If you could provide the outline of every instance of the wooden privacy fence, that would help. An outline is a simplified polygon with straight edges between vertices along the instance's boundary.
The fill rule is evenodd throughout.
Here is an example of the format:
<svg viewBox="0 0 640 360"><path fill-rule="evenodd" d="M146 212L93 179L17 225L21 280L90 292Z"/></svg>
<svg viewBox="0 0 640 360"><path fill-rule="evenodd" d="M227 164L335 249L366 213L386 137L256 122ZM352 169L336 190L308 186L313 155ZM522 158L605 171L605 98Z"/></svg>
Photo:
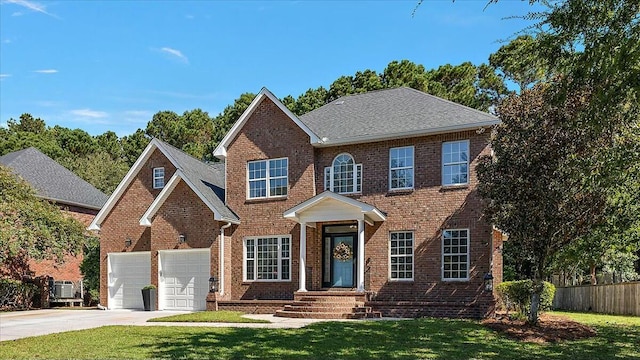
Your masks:
<svg viewBox="0 0 640 360"><path fill-rule="evenodd" d="M553 308L555 309L596 312L599 313L640 316L640 282L630 282L626 283L595 285L591 285L567 287L557 287L553 303Z"/></svg>

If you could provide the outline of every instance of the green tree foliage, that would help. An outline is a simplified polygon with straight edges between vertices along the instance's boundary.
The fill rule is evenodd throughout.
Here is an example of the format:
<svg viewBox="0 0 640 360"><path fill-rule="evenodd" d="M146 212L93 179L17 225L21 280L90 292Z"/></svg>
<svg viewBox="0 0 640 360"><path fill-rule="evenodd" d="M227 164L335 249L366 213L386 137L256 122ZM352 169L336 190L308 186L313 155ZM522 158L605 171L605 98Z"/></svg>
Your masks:
<svg viewBox="0 0 640 360"><path fill-rule="evenodd" d="M607 195L587 185L577 173L575 158L591 157L599 145L585 135L585 129L576 125L576 114L588 105L590 94L577 92L560 105L551 101L557 98L557 88L540 84L531 90L526 90L519 96L511 96L498 107L498 114L502 122L497 128L491 142L495 157L483 157L477 169L480 182L479 193L490 201L485 211L490 221L510 236L510 240L519 244L523 255L531 259L532 279L536 283L534 296L539 300L542 280L547 276L554 256L577 238L589 234L592 229L604 222ZM537 323L539 301L532 299L529 321Z"/></svg>
<svg viewBox="0 0 640 360"><path fill-rule="evenodd" d="M94 293L99 292L100 274L100 246L98 238L90 237L85 243L83 249L84 254L82 263L80 265L80 269L83 276L83 280L84 286Z"/></svg>
<svg viewBox="0 0 640 360"><path fill-rule="evenodd" d="M213 124L214 126L212 142L217 145L224 137L236 121L249 106L257 94L249 93L243 93L239 98L235 100L233 105L230 105L225 108L222 113L215 117Z"/></svg>
<svg viewBox="0 0 640 360"><path fill-rule="evenodd" d="M74 256L80 253L85 240L85 230L83 224L72 218L63 214L61 210L49 203L36 197L32 188L23 181L19 179L5 167L0 166L0 268L14 270L8 273L19 276L25 272L18 271L26 269L28 260L33 259L37 260L50 259L62 264L65 255L69 254Z"/></svg>
<svg viewBox="0 0 640 360"><path fill-rule="evenodd" d="M212 140L214 124L214 120L209 117L208 113L199 109L195 109L191 111L185 111L182 115L178 115L174 112L170 111L163 111L156 113L148 124L145 132L147 136L154 137L167 142L199 159L204 159L209 157L213 147Z"/></svg>
<svg viewBox="0 0 640 360"><path fill-rule="evenodd" d="M501 47L497 52L490 55L489 60L490 65L499 71L505 79L514 81L519 86L520 92L534 84L547 78L549 74L548 66L545 59L538 52L539 47L534 37L528 34L519 36L507 44Z"/></svg>
<svg viewBox="0 0 640 360"><path fill-rule="evenodd" d="M149 144L150 140L142 129L138 129L133 134L126 136L121 139L122 149L123 155L123 159L130 168L135 162L145 148Z"/></svg>
<svg viewBox="0 0 640 360"><path fill-rule="evenodd" d="M99 151L81 157L79 156L76 157L72 156L58 159L59 163L67 168L86 181L93 185L98 189L107 194L112 193L128 171L129 167L122 159L118 158L114 160L111 155L104 151Z"/></svg>

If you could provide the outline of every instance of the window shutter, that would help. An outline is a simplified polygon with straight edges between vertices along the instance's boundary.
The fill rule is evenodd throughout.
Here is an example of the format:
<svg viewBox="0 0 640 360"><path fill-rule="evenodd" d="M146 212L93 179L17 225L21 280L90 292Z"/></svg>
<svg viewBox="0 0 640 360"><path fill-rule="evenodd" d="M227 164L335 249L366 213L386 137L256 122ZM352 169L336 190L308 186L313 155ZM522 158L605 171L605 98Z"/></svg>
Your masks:
<svg viewBox="0 0 640 360"><path fill-rule="evenodd" d="M331 177L331 167L325 167L324 172L324 189L325 191L330 189Z"/></svg>
<svg viewBox="0 0 640 360"><path fill-rule="evenodd" d="M362 164L357 164L355 165L356 169L355 174L356 178L355 182L356 186L355 192L361 192L362 190Z"/></svg>

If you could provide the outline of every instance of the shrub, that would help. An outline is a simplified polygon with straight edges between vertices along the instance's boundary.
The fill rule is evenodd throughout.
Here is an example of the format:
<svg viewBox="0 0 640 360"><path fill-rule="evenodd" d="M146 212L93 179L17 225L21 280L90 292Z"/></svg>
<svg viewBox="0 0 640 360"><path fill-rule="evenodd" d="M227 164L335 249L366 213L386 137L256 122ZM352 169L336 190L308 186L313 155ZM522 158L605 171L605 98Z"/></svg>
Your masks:
<svg viewBox="0 0 640 360"><path fill-rule="evenodd" d="M156 289L156 286L152 284L148 285L147 285L142 288L142 290L147 290Z"/></svg>
<svg viewBox="0 0 640 360"><path fill-rule="evenodd" d="M531 300L531 296L533 292L533 282L530 280L521 280L519 281L510 281L499 284L496 289L499 305L508 311L512 309L522 314L526 314L530 308ZM543 284L543 290L541 294L539 311L546 311L551 309L553 300L555 293L555 285L545 281Z"/></svg>
<svg viewBox="0 0 640 360"><path fill-rule="evenodd" d="M18 280L8 279L0 279L0 310L22 310L31 308L34 296L38 293L39 289L35 284L25 283Z"/></svg>

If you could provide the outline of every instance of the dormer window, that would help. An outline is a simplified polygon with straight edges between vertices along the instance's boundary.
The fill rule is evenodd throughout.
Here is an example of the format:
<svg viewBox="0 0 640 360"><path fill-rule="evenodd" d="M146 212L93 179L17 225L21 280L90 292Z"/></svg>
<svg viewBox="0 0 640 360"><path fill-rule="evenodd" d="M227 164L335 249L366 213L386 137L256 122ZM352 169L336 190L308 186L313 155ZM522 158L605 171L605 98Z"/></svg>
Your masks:
<svg viewBox="0 0 640 360"><path fill-rule="evenodd" d="M155 189L159 189L163 188L165 183L164 174L164 168L162 167L156 167L158 168L153 168L153 188Z"/></svg>
<svg viewBox="0 0 640 360"><path fill-rule="evenodd" d="M331 167L325 167L325 174L324 189L339 193L359 193L363 190L361 189L362 179L362 164L355 164L354 158L350 154L344 153L339 155L334 159Z"/></svg>

